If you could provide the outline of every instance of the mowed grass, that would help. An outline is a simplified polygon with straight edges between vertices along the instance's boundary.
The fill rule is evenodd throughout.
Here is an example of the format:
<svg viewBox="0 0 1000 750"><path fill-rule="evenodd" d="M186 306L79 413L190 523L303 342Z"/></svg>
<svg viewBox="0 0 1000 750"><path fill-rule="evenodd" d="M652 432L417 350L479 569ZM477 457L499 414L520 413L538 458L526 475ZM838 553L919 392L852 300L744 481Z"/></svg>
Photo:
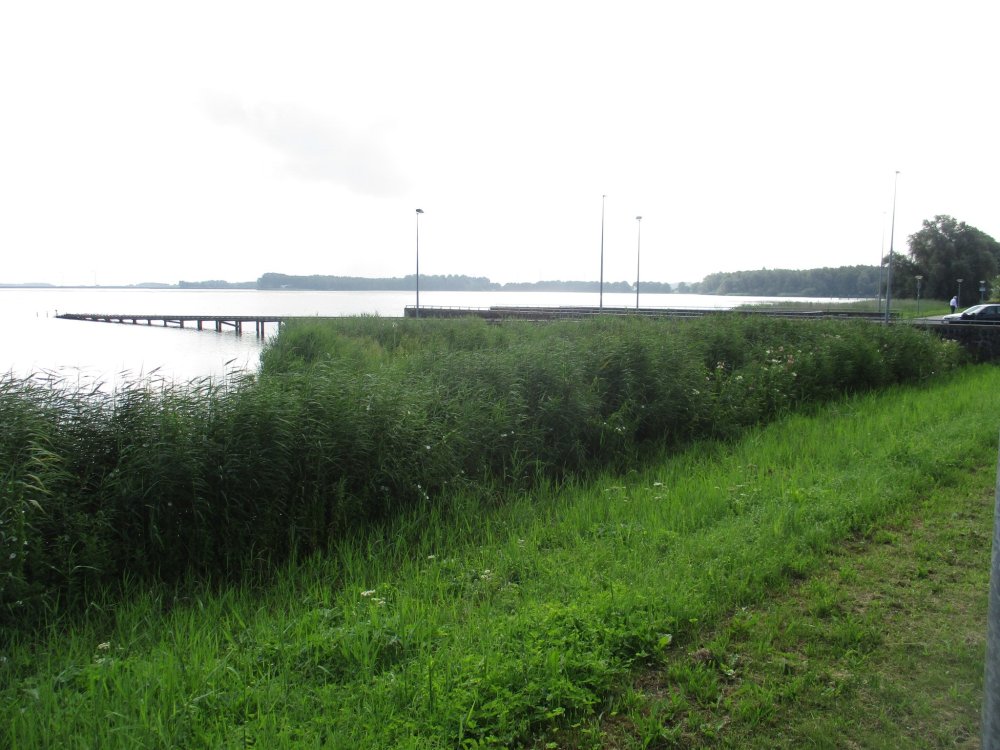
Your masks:
<svg viewBox="0 0 1000 750"><path fill-rule="evenodd" d="M832 303L792 300L744 305L737 309L789 310L825 312L842 310L885 313L885 297L881 299L870 298ZM900 319L906 319L944 315L951 312L947 300L921 299L918 305L917 299L905 298L893 298L890 302L891 312ZM979 303L967 301L962 308Z"/></svg>
<svg viewBox="0 0 1000 750"><path fill-rule="evenodd" d="M780 596L738 608L719 622L711 623L663 663L639 672L618 704L599 721L603 748L689 747L722 748L857 748L893 750L897 748L979 748L980 740L995 471L989 466L970 472L966 483L928 488L915 507L906 507L880 527L857 535L830 550L816 573L793 585ZM566 736L564 746L575 746L574 738Z"/></svg>
<svg viewBox="0 0 1000 750"><path fill-rule="evenodd" d="M1000 371L977 366L930 385L850 398L759 428L730 444L710 443L587 482L545 486L485 508L476 497L452 496L448 502L413 510L386 529L349 539L330 554L292 562L277 583L220 588L144 589L120 604L95 599L80 622L6 640L0 668L0 745L14 747L337 747L393 748L508 747L880 747L944 746L938 727L961 725L949 736L968 743L983 667L976 620L985 633L985 584L990 533L986 499L992 486L1000 421ZM937 532L938 538L916 535L912 519ZM956 670L934 678L925 660ZM982 546L980 562L967 545Z"/></svg>

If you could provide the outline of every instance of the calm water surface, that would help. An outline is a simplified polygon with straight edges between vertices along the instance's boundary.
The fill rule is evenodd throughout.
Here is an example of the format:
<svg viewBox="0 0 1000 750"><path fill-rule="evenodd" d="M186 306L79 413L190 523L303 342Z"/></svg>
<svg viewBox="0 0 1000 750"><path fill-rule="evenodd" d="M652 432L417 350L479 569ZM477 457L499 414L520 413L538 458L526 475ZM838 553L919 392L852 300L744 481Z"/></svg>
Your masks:
<svg viewBox="0 0 1000 750"><path fill-rule="evenodd" d="M414 304L413 292L347 292L293 291L60 288L56 289L0 289L0 318L5 324L0 356L0 372L12 372L19 376L52 372L72 383L102 384L109 389L122 380L153 375L180 382L202 377L223 378L228 371L255 369L265 342L251 333L238 336L231 331L198 330L139 325L123 325L55 319L56 312L150 315L187 315L338 316L368 314L400 318L406 305ZM421 306L484 307L495 305L558 306L598 305L597 293L495 292L421 292ZM640 300L643 307L705 308L728 309L747 302L765 301L769 298L644 294ZM605 307L634 307L635 295L627 293L604 293ZM274 335L276 328L268 327L267 336Z"/></svg>

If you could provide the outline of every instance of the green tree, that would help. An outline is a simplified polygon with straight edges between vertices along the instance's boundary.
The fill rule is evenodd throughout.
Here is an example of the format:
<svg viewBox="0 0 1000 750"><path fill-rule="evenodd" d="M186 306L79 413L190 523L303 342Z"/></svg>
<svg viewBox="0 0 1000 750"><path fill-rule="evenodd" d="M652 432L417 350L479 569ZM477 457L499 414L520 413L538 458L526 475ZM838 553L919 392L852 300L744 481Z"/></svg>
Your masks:
<svg viewBox="0 0 1000 750"><path fill-rule="evenodd" d="M915 263L913 259L905 255L894 253L892 265L892 298L916 298L916 275L922 274L922 269ZM926 286L926 274L922 281L921 294L924 298L928 297ZM882 278L882 295L886 294L887 275ZM883 262L888 265L888 255Z"/></svg>
<svg viewBox="0 0 1000 750"><path fill-rule="evenodd" d="M948 299L957 292L959 278L963 279L961 306L979 302L979 280L992 280L1000 270L1000 243L980 230L946 215L938 215L932 220L924 220L922 229L909 237L909 253L917 271L924 275L923 288L927 298Z"/></svg>

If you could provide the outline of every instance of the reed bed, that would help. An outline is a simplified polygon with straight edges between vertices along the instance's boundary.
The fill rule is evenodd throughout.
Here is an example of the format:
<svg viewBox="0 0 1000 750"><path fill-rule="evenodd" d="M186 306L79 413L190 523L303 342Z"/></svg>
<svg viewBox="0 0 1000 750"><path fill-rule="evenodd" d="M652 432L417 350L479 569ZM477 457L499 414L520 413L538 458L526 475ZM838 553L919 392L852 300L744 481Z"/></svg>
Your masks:
<svg viewBox="0 0 1000 750"><path fill-rule="evenodd" d="M851 393L927 379L955 367L963 357L953 344L905 327L843 322L760 320L724 314L690 322L609 319L545 325L365 318L291 324L264 353L260 373L225 380L151 384L137 380L106 394L7 376L0 383L0 623L27 626L90 607L99 597L137 581L231 581L272 569L289 558L327 549L350 532L387 521L414 507L432 507L458 490L487 502L509 491L636 466L647 452L706 439L730 439L785 412Z"/></svg>

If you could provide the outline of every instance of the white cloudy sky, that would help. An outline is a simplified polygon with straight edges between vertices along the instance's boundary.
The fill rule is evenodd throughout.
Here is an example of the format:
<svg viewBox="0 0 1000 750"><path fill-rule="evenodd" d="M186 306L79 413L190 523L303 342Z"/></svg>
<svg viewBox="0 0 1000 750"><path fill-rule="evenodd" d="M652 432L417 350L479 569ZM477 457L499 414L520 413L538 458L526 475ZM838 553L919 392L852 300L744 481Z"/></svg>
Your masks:
<svg viewBox="0 0 1000 750"><path fill-rule="evenodd" d="M547 1L331 0L327 2L35 1L0 4L0 281L105 284L211 279L252 280L264 273L403 276L415 270L415 209L420 206L420 273L483 275L497 281L599 278L602 194L606 194L605 280L635 280L637 239L636 215L641 215L642 280L696 281L713 271L874 264L889 241L894 172L898 170L895 248L934 214L950 214L1000 238L997 28L1000 6L995 0L885 0Z"/></svg>

